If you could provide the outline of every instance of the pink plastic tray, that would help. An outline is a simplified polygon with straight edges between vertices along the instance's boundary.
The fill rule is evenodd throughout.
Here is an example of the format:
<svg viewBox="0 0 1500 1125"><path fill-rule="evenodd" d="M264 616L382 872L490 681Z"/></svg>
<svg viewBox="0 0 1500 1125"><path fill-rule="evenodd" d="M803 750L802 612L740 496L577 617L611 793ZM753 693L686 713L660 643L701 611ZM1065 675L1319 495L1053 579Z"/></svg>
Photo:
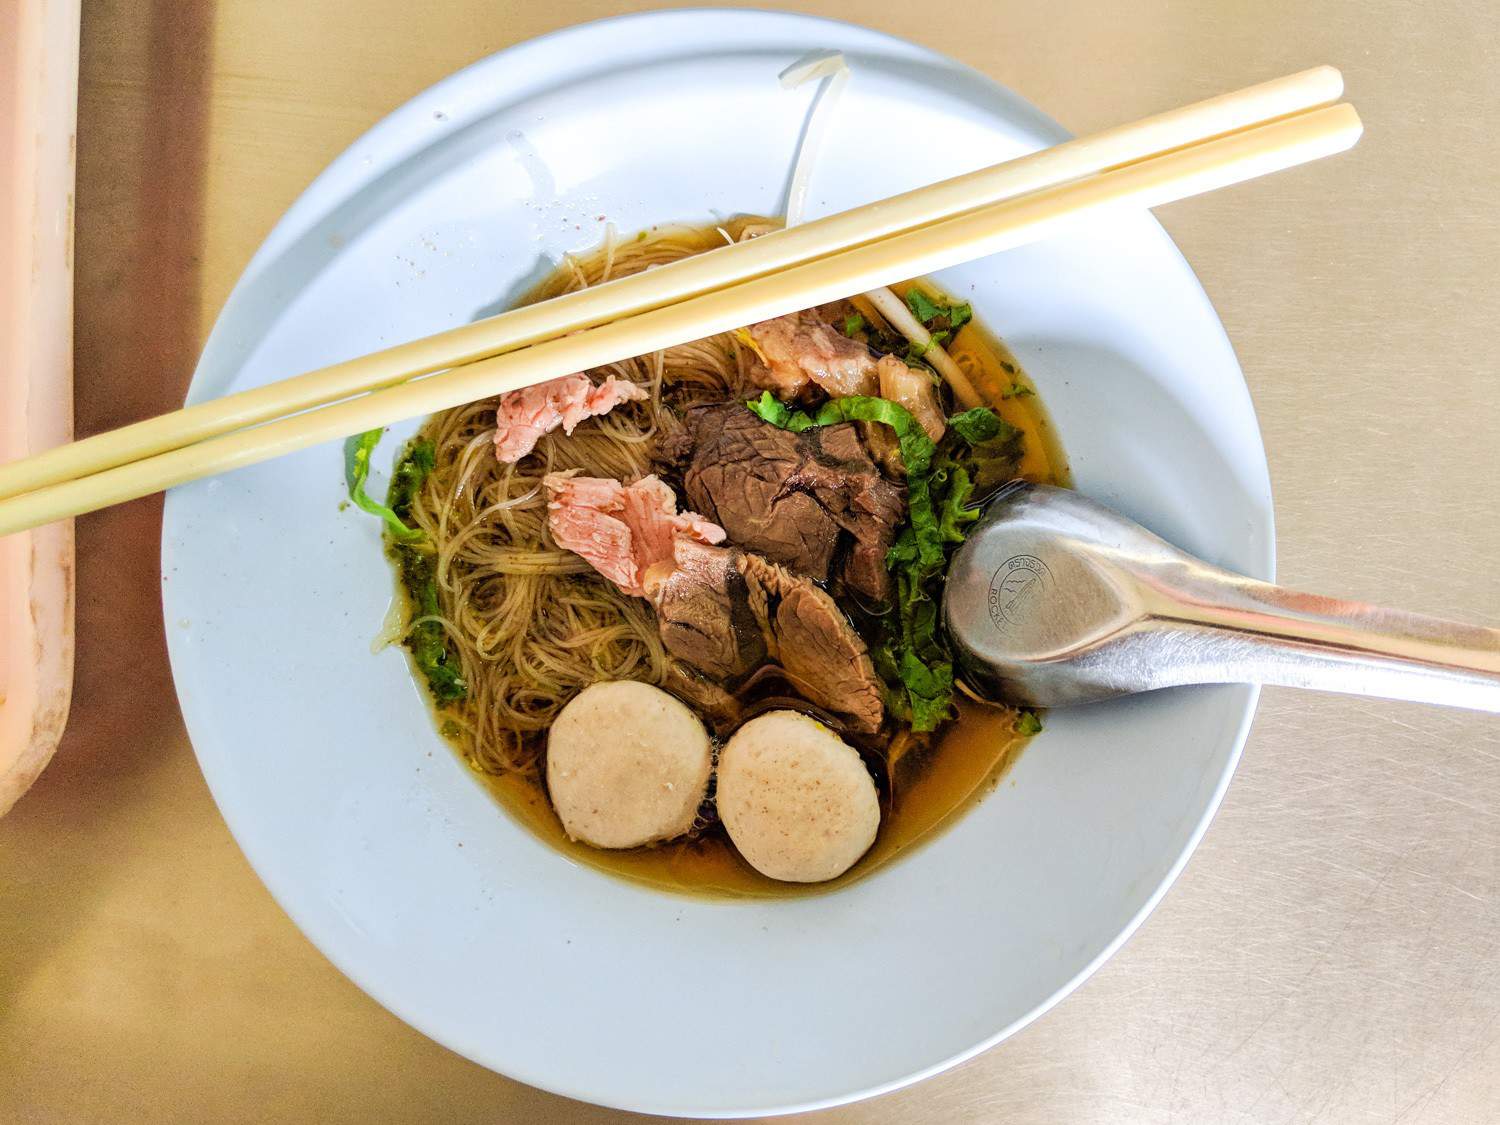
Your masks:
<svg viewBox="0 0 1500 1125"><path fill-rule="evenodd" d="M70 439L72 429L72 226L79 14L79 0L0 0L0 461L7 461ZM0 815L7 811L49 760L66 725L73 671L73 536L70 522L0 539L0 606L4 613L0 644Z"/></svg>

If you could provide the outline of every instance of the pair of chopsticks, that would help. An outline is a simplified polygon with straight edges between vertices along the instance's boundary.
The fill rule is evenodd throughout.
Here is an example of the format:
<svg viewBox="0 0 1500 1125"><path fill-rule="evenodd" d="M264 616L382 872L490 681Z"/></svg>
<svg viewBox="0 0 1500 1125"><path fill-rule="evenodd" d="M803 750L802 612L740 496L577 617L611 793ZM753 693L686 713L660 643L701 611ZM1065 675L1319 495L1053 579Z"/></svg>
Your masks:
<svg viewBox="0 0 1500 1125"><path fill-rule="evenodd" d="M1341 152L1356 143L1362 127L1352 105L1335 103L1344 89L1337 69L1320 67L1135 122L887 199L281 381L193 406L0 466L0 535L10 534L329 441L765 320L1038 240L1084 217L1155 206Z"/></svg>

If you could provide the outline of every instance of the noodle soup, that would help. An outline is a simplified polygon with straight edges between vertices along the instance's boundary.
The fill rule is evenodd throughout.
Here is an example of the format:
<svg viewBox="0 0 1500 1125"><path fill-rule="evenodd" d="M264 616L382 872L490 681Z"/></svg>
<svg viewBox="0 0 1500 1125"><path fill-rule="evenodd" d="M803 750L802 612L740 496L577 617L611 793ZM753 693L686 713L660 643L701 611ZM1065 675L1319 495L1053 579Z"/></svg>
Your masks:
<svg viewBox="0 0 1500 1125"><path fill-rule="evenodd" d="M944 676L943 642L921 623L941 586L941 552L924 572L913 559L961 540L965 504L1004 478L1066 484L1066 464L1039 397L1007 349L970 320L968 310L923 282L891 287L900 318L861 298L683 345L583 373L586 381L517 403L477 402L430 418L398 463L389 504L412 535L389 545L409 601L402 633L417 675L428 682L441 732L513 816L565 854L617 875L675 891L715 895L783 894L837 886L868 873L937 830L993 784L1040 724L1037 717L960 699ZM857 863L836 878L768 877L720 817L711 780L682 832L640 847L595 847L561 819L547 771L549 730L586 687L619 680L653 685L687 706L708 731L721 783L725 743L767 712L800 712L858 753L878 797L878 829ZM527 300L541 300L775 229L767 220L739 219L720 228L659 228L566 260ZM598 555L597 525L614 529L648 482L680 546L647 566ZM695 550L729 577L708 592L725 600L733 627L676 618L666 590ZM730 428L773 450L735 480L703 448ZM785 539L790 517L742 510L743 481L771 485L770 499L834 529ZM832 661L817 647L831 633L847 647L865 703L851 705L847 682L820 684ZM806 370L877 383L883 393L846 395L794 379ZM755 666L725 676L704 649L722 640L743 657ZM792 601L812 608L817 638L783 634ZM584 481L610 486L606 507L569 507ZM560 530L559 520L581 512L596 521L581 547ZM947 545L924 543L921 525L929 506L933 530ZM675 501L697 496L712 512L677 511ZM805 459L790 472L774 460L792 450Z"/></svg>

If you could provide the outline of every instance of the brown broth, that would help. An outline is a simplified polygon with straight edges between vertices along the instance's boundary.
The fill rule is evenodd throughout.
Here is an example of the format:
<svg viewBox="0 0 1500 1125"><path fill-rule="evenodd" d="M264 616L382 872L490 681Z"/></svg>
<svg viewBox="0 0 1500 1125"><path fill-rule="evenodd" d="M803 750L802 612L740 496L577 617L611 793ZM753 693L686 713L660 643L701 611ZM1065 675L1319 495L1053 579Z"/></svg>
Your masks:
<svg viewBox="0 0 1500 1125"><path fill-rule="evenodd" d="M835 880L813 884L784 883L763 876L744 862L718 825L697 839L622 851L601 850L568 839L539 780L516 775L480 775L487 788L514 817L546 843L577 862L660 890L709 898L779 897L820 893L841 887L863 878L934 835L993 788L1030 738L1014 733L1015 712L958 699L959 717L931 749L906 756L898 767L894 796L884 813L875 844L851 870Z"/></svg>
<svg viewBox="0 0 1500 1125"><path fill-rule="evenodd" d="M957 700L958 716L928 748L903 756L884 804L882 822L874 846L849 872L834 880L816 884L784 883L764 877L742 860L718 824L697 838L624 851L605 851L568 839L538 776L478 774L500 805L539 838L573 860L620 877L671 892L714 898L793 896L825 892L859 880L931 838L993 790L1030 738L1015 732L1015 711L983 705L961 696ZM1024 432L1025 444L1017 475L1033 482L1068 484L1069 475L1062 449L1040 398L1005 343L972 321L947 346L956 359L964 359L978 390L1001 417ZM723 242L717 229L664 228L647 233L640 241L668 238L706 250ZM901 296L915 283L935 298L943 292L924 280L892 286ZM1034 393L1005 397L1005 392L1020 384ZM548 297L551 286L545 281L529 298Z"/></svg>

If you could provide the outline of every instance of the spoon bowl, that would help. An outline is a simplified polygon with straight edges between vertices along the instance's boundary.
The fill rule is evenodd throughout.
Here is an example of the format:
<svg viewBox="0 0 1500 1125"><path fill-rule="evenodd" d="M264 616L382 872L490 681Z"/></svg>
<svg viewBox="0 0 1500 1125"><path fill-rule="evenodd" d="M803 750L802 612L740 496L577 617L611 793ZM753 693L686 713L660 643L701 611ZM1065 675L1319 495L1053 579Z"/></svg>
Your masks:
<svg viewBox="0 0 1500 1125"><path fill-rule="evenodd" d="M951 565L944 593L943 615L963 683L978 697L1029 707L1061 706L1184 684L1241 682L1278 684L1500 711L1500 631L1292 591L1237 575L1188 554L1098 502L1071 490L1016 481L993 494Z"/></svg>

